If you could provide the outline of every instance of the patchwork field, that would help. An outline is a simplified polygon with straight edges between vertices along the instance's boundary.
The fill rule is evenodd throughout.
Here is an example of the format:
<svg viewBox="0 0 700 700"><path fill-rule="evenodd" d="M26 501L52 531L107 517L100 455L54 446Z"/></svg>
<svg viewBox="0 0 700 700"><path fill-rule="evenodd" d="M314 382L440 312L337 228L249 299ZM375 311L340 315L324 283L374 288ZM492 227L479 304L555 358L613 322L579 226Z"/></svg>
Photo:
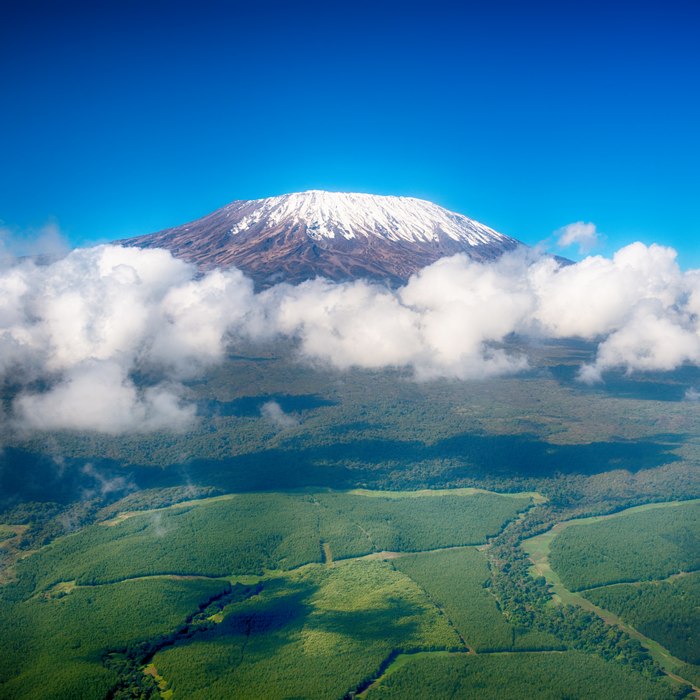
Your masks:
<svg viewBox="0 0 700 700"><path fill-rule="evenodd" d="M417 496L407 503L399 499L348 494L239 494L142 513L88 527L78 533L60 539L18 564L23 585L31 590L45 588L58 582L74 580L81 584L109 583L135 577L168 574L218 577L236 574L260 574L267 570L289 570L307 563L323 561L322 543L328 543L335 560L383 550L408 551L482 543L532 502L530 496L515 497L488 493L473 493L467 490L460 495Z"/></svg>
<svg viewBox="0 0 700 700"><path fill-rule="evenodd" d="M80 587L66 586L59 590L38 593L26 600L13 604L4 598L0 602L0 698L43 698L59 700L70 698L104 698L120 677L117 671L103 664L103 656L107 650L126 648L143 640L165 634L181 623L202 604L226 590L229 585L224 581L162 579L140 580L96 587Z"/></svg>
<svg viewBox="0 0 700 700"><path fill-rule="evenodd" d="M53 689L42 697L102 698L108 693L153 692L152 676L142 674L146 664L175 698L341 696L371 678L395 650L466 649L460 636L433 598L410 576L381 559L412 551L480 544L533 504L533 494L508 495L466 490L405 494L366 492L345 493L233 494L140 512L125 512L53 542L15 564L17 580L0 589L0 697L35 698L41 686ZM475 609L464 617L478 619L482 607L492 622L504 625L504 642L514 637L482 585L489 574L483 555L472 549L438 552L447 561L466 550L461 569L452 568L479 597L457 601Z"/></svg>
<svg viewBox="0 0 700 700"><path fill-rule="evenodd" d="M458 636L420 588L406 576L381 561L352 561L330 567L314 566L264 582L260 593L244 603L230 607L217 627L199 638L156 654L152 662L178 698L204 699L305 697L316 698L342 697L375 672L394 649L448 649L461 647Z"/></svg>
<svg viewBox="0 0 700 700"><path fill-rule="evenodd" d="M574 371L590 351L583 345L546 347L531 374L463 385L449 382L412 383L396 371L336 373L296 366L273 348L259 356L236 356L188 388L198 405L199 421L190 432L118 436L60 432L13 436L0 454L0 698L127 699L247 697L342 697L350 691L431 697L520 697L523 679L543 697L599 697L604 687L619 696L653 698L686 691L662 675L636 639L614 627L625 620L654 638L656 661L678 654L670 669L700 687L700 667L690 663L697 654L694 576L655 582L689 568L697 559L697 512L688 507L648 503L700 497L700 441L696 436L700 403L683 400L689 386L700 386L700 372L687 370L668 377L610 377L605 389L576 383ZM552 605L546 580L530 577L530 563L520 544L535 535L566 544L556 568L577 591L567 600L588 609ZM275 401L286 418L283 428L264 416L263 406ZM624 525L625 518L648 513L658 520ZM623 580L633 581L636 599L627 588L608 585ZM599 607L610 626L591 612L596 594ZM641 508L608 517L611 512L642 504Z"/></svg>
<svg viewBox="0 0 700 700"><path fill-rule="evenodd" d="M595 604L613 612L647 636L656 640L677 657L692 664L700 664L700 573L686 575L678 575L675 579L650 583L628 584L620 584L597 588L584 593L585 597Z"/></svg>
<svg viewBox="0 0 700 700"><path fill-rule="evenodd" d="M467 645L476 652L522 649L528 650L543 649L564 649L561 641L550 635L532 630L519 630L508 623L499 610L496 600L487 587L491 579L485 555L474 548L410 555L393 560L394 567L409 576L420 585L451 621Z"/></svg>

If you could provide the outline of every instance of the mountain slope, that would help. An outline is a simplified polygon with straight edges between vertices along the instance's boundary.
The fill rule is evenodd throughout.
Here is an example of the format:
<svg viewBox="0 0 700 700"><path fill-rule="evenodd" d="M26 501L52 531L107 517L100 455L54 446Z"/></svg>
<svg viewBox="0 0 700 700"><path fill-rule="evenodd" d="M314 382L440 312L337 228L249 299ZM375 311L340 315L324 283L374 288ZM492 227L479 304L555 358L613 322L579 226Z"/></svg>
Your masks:
<svg viewBox="0 0 700 700"><path fill-rule="evenodd" d="M318 276L340 281L362 277L398 284L405 282L411 274L442 257L462 252L477 260L491 260L522 244L458 213L454 213L427 201L413 198L316 191L310 191L257 200L238 200L194 222L152 234L125 240L122 244L147 248L160 247L170 250L175 256L194 263L201 269L236 266L251 276L260 287L283 281L295 283Z"/></svg>

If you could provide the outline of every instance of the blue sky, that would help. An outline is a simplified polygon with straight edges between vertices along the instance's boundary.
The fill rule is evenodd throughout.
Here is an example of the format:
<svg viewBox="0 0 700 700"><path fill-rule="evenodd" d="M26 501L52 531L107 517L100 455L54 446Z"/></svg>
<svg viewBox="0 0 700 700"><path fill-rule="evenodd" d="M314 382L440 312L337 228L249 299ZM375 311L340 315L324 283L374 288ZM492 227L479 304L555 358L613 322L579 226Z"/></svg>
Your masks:
<svg viewBox="0 0 700 700"><path fill-rule="evenodd" d="M20 234L54 220L74 244L145 233L196 218L228 202L314 188L420 196L463 213L530 244L546 239L558 228L575 221L592 221L605 236L604 253L637 239L676 246L684 267L700 267L698 209L700 146L700 43L696 39L700 12L692 2L622 3L464 3L459 10L451 3L221 3L133 2L76 4L4 0L0 34L0 221Z"/></svg>

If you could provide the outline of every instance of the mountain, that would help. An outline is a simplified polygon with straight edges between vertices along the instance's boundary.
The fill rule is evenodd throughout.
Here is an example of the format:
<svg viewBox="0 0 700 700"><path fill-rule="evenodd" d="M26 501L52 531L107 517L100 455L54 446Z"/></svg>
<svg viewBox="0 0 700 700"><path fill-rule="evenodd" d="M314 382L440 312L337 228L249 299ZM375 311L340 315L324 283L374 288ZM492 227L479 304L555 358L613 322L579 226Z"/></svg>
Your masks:
<svg viewBox="0 0 700 700"><path fill-rule="evenodd" d="M449 211L430 202L417 198L319 191L315 190L256 200L238 200L196 221L148 235L119 241L122 245L169 249L174 256L195 264L202 270L235 265L251 276L259 287L265 287L280 281L295 283L321 275L338 281L363 277L395 284L404 283L413 273L443 257L462 252L479 261L490 260L523 244L460 214Z"/></svg>

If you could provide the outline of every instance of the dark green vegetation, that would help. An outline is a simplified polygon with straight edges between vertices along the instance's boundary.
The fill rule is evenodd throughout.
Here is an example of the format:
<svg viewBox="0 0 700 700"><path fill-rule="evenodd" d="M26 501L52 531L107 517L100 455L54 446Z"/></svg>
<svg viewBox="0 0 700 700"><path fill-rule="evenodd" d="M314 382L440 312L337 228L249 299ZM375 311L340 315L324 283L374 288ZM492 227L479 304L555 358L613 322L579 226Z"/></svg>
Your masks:
<svg viewBox="0 0 700 700"><path fill-rule="evenodd" d="M481 543L499 531L504 523L530 504L530 499L480 493L458 496L419 496L408 500L347 494L310 494L245 494L217 497L199 504L187 503L90 526L73 535L59 539L17 565L24 591L42 590L58 582L75 580L80 584L100 584L156 574L200 575L214 577L236 574L260 574L267 570L296 568L304 564L322 561L322 542L329 543L334 559L345 558L383 550L405 551Z"/></svg>
<svg viewBox="0 0 700 700"><path fill-rule="evenodd" d="M690 574L673 580L654 583L628 584L620 584L587 591L584 596L597 605L613 612L647 636L658 641L676 657L693 664L700 665L700 574Z"/></svg>
<svg viewBox="0 0 700 700"><path fill-rule="evenodd" d="M688 387L700 387L700 371L689 367L671 375L611 376L603 386L586 387L574 381L575 367L590 358L591 348L582 344L555 344L530 349L534 368L528 375L480 382L413 382L401 372L335 372L290 365L288 347L238 354L189 388L199 407L200 421L188 433L120 436L67 433L4 435L0 472L0 698L155 698L158 688L150 673L160 674L166 698L337 697L367 686L388 667L395 669L369 696L393 690L397 697L441 697L443 676L468 697L518 697L524 680L539 691L526 697L598 697L600 687L616 697L653 698L685 693L681 683L670 682L637 639L582 607L553 604L547 582L534 576L520 542L568 519L604 515L643 504L700 498L700 403L682 400ZM690 567L699 548L697 515L679 520L684 505L648 527L642 521L603 542L607 560L582 541L570 572L580 586L665 577ZM638 585L642 603L612 587L596 589L617 613L689 662L697 658L692 575L661 584ZM271 399L294 418L284 430L261 415L261 407ZM409 553L389 561L353 559L387 550ZM675 673L700 687L699 666L687 665ZM596 524L572 526L562 533L598 532ZM484 543L489 546L437 552L421 551ZM460 488L490 489L510 495L462 492ZM539 492L545 498L514 497L515 492ZM565 654L526 651L566 647ZM489 649L514 651L491 657Z"/></svg>
<svg viewBox="0 0 700 700"><path fill-rule="evenodd" d="M558 572L567 588L575 591L613 583L659 579L665 578L675 573L700 570L700 502L669 507L646 509L593 523L577 524L565 529L552 543L550 559L553 568Z"/></svg>
<svg viewBox="0 0 700 700"><path fill-rule="evenodd" d="M64 700L71 698L104 697L118 680L118 673L102 664L103 654L109 649L118 650L136 644L145 638L165 634L206 601L218 595L227 588L226 582L216 581L160 579L123 582L107 586L57 590L40 594L10 606L6 601L0 602L0 680L0 697L49 698Z"/></svg>
<svg viewBox="0 0 700 700"><path fill-rule="evenodd" d="M528 542L536 567L550 577L557 595L586 607L593 603L603 617L614 622L641 641L664 670L697 686L700 679L700 646L698 604L700 597L700 574L677 571L691 566L697 554L694 542L697 535L698 502L671 503L642 506L608 516L560 523L553 531ZM572 593L559 582L559 576L565 572L576 582L572 575L586 570L580 562L590 557L595 582L606 577L613 580L623 571L628 578L636 574L638 581L621 584L601 582L580 594ZM551 573L546 567L546 552L538 551L535 541L545 546L549 543L549 562L552 566ZM565 546L558 545L566 538ZM555 551L560 559L553 559ZM627 538L630 546L624 546Z"/></svg>
<svg viewBox="0 0 700 700"><path fill-rule="evenodd" d="M517 629L507 622L499 610L496 600L489 590L491 578L485 555L473 548L413 555L394 560L394 566L417 582L446 614L468 646L478 652L520 649L560 649L564 646L556 637L529 629Z"/></svg>
<svg viewBox="0 0 700 700"><path fill-rule="evenodd" d="M572 379L579 362L591 359L591 347L555 344L529 350L536 367L529 375L485 381L416 383L400 372L331 372L289 364L289 347L255 348L247 358L242 351L189 388L202 407L199 424L185 434L158 433L118 437L66 432L6 437L0 464L0 500L10 507L31 502L55 503L66 510L77 502L113 500L131 490L180 487L215 488L223 492L278 490L305 487L409 489L478 486L501 490L538 490L566 505L622 507L639 500L700 497L700 475L695 467L700 456L700 438L697 434L700 402L682 401L685 390L700 383L700 372L691 368L672 375L608 378L607 384L589 389ZM261 416L259 408L272 398L296 418L297 424L282 430ZM111 493L104 494L94 472L110 480ZM123 479L121 495L113 482L118 476ZM74 523L80 513L69 514ZM86 462L94 471L85 473Z"/></svg>
<svg viewBox="0 0 700 700"><path fill-rule="evenodd" d="M56 697L101 697L111 688L129 689L149 681L139 670L163 645L173 648L155 655L156 667L181 697L230 697L230 687L241 685L243 697L298 695L321 698L342 693L368 679L394 649L461 648L459 636L422 590L409 578L384 562L355 560L323 566L324 544L335 559L360 555L391 547L404 551L483 542L533 503L531 497L466 491L446 494L319 493L226 495L143 512L129 512L59 539L16 564L17 581L3 587L0 608L0 644L9 651L0 667L0 694L31 698L41 683L58 689ZM193 615L231 588L225 577L238 576L248 593L192 623ZM265 691L259 678L272 679L276 668L281 678ZM109 618L119 617L119 625L110 630ZM83 689L82 677L90 679L90 693ZM158 617L159 605L167 606L169 614ZM52 660L61 659L53 674Z"/></svg>
<svg viewBox="0 0 700 700"><path fill-rule="evenodd" d="M438 657L425 655L407 659L405 664L385 678L366 695L371 700L390 698L478 698L482 700L533 700L608 700L612 698L635 700L642 698L653 700L674 697L669 688L643 678L625 668L579 652L553 652L483 655L447 655Z"/></svg>

